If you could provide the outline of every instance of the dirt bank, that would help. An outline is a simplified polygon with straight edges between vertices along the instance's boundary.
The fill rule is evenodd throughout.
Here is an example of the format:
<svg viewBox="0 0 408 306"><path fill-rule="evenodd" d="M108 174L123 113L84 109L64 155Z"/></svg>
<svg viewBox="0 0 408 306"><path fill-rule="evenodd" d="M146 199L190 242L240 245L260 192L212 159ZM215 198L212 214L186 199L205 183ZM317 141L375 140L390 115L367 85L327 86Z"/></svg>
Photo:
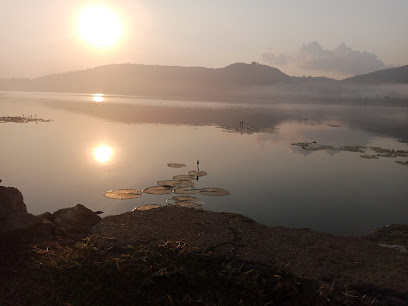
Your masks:
<svg viewBox="0 0 408 306"><path fill-rule="evenodd" d="M278 227L268 227L240 215L228 213L218 213L169 206L147 211L136 211L114 216L104 217L92 232L108 239L101 238L107 245L146 244L155 244L161 241L181 241L213 252L219 255L251 262L259 267L278 264L306 278L334 282L341 286L370 292L374 291L399 297L408 301L408 225L393 225L373 231L372 235L361 237L345 237L323 233L307 229L293 229Z"/></svg>

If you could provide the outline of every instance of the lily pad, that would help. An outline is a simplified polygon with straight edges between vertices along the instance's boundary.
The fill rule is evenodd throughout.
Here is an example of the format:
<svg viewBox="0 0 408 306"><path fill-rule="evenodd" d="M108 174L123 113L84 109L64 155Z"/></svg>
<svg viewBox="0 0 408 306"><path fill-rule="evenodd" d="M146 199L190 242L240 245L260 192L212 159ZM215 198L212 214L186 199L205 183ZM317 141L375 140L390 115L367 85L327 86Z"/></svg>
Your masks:
<svg viewBox="0 0 408 306"><path fill-rule="evenodd" d="M223 196L228 195L231 193L228 191L223 189L217 188L204 188L200 189L200 194L211 196Z"/></svg>
<svg viewBox="0 0 408 306"><path fill-rule="evenodd" d="M175 181L177 182L173 185L176 187L184 187L182 188L189 187L194 187L194 183L192 181L184 180L182 181Z"/></svg>
<svg viewBox="0 0 408 306"><path fill-rule="evenodd" d="M193 175L177 175L172 178L175 180L183 180L181 181L187 180L191 180L195 179L195 176Z"/></svg>
<svg viewBox="0 0 408 306"><path fill-rule="evenodd" d="M189 171L188 174L191 175L195 176L196 177L206 176L208 173L204 171Z"/></svg>
<svg viewBox="0 0 408 306"><path fill-rule="evenodd" d="M129 199L138 198L142 195L142 191L134 189L120 189L118 190L111 190L104 193L104 196L109 198L116 199Z"/></svg>
<svg viewBox="0 0 408 306"><path fill-rule="evenodd" d="M196 194L200 192L200 189L191 188L187 187L186 188L180 187L182 188L178 188L173 191L176 194L188 195L191 194Z"/></svg>
<svg viewBox="0 0 408 306"><path fill-rule="evenodd" d="M159 181L158 180L157 185L167 187L172 187L176 186L174 184L178 181L174 180L162 180L164 181Z"/></svg>
<svg viewBox="0 0 408 306"><path fill-rule="evenodd" d="M194 183L190 181L186 180L162 180L164 181L159 181L158 180L157 185L165 187L193 187L194 185Z"/></svg>
<svg viewBox="0 0 408 306"><path fill-rule="evenodd" d="M186 201L180 201L182 202L177 202L176 205L182 207L196 209L201 210L204 208L200 205L198 205L192 202Z"/></svg>
<svg viewBox="0 0 408 306"><path fill-rule="evenodd" d="M168 163L167 166L173 168L182 168L186 166L185 164L179 163Z"/></svg>
<svg viewBox="0 0 408 306"><path fill-rule="evenodd" d="M162 186L151 186L153 187L149 187L143 190L144 193L151 194L160 195L164 194L168 194L172 193L173 189L172 187Z"/></svg>
<svg viewBox="0 0 408 306"><path fill-rule="evenodd" d="M149 210L157 208L161 207L160 206L159 204L146 204L148 205L143 205L135 208L131 211L142 211Z"/></svg>

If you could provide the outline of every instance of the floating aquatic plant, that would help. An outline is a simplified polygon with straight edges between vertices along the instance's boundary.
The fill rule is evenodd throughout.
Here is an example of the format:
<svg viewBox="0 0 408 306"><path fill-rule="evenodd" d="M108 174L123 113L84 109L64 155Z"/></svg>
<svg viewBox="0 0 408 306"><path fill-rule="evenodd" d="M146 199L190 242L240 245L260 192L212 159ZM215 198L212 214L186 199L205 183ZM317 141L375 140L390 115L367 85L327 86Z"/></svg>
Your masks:
<svg viewBox="0 0 408 306"><path fill-rule="evenodd" d="M405 162L401 161L395 161L395 163L402 165L408 166L408 161Z"/></svg>
<svg viewBox="0 0 408 306"><path fill-rule="evenodd" d="M173 168L182 168L186 166L185 164L179 163L168 163L167 166Z"/></svg>
<svg viewBox="0 0 408 306"><path fill-rule="evenodd" d="M370 159L378 159L378 156L376 155L362 154L364 155L360 155L361 158Z"/></svg>
<svg viewBox="0 0 408 306"><path fill-rule="evenodd" d="M142 195L142 191L134 189L120 189L118 190L110 190L104 193L104 196L109 198L116 199L131 199L140 197Z"/></svg>
<svg viewBox="0 0 408 306"><path fill-rule="evenodd" d="M366 148L362 146L344 146L340 148L342 151L353 152L364 153Z"/></svg>
<svg viewBox="0 0 408 306"><path fill-rule="evenodd" d="M176 205L181 207L190 208L194 209L203 210L203 207L200 205L195 204L197 203L186 201L179 201L181 202L176 202Z"/></svg>
<svg viewBox="0 0 408 306"><path fill-rule="evenodd" d="M203 188L199 190L200 194L211 196L223 196L228 195L231 193L228 191L223 189L217 188Z"/></svg>
<svg viewBox="0 0 408 306"><path fill-rule="evenodd" d="M194 185L195 184L191 181L185 180L181 181L176 181L174 185L176 187L183 187L181 188L189 187L193 187Z"/></svg>
<svg viewBox="0 0 408 306"><path fill-rule="evenodd" d="M175 186L174 184L178 181L174 180L161 180L163 181L159 181L158 180L157 185L162 186L169 187L173 187Z"/></svg>
<svg viewBox="0 0 408 306"><path fill-rule="evenodd" d="M208 173L204 171L189 171L188 174L191 175L195 176L196 177L206 176Z"/></svg>
<svg viewBox="0 0 408 306"><path fill-rule="evenodd" d="M196 194L200 192L200 189L185 187L187 188L180 187L182 188L178 188L173 191L176 194L188 195L191 194Z"/></svg>
<svg viewBox="0 0 408 306"><path fill-rule="evenodd" d="M50 120L38 118L37 119L36 114L34 118L31 114L30 117L25 117L24 115L22 116L15 116L9 117L11 116L4 117L0 117L0 123L6 123L10 122L15 123L20 123L39 122L50 122L54 120Z"/></svg>
<svg viewBox="0 0 408 306"><path fill-rule="evenodd" d="M158 208L161 206L158 204L146 204L148 205L143 205L135 208L131 211L144 211L153 209Z"/></svg>
<svg viewBox="0 0 408 306"><path fill-rule="evenodd" d="M157 185L167 187L193 187L194 185L194 183L190 181L184 180L162 180L164 181L159 181L158 180Z"/></svg>
<svg viewBox="0 0 408 306"><path fill-rule="evenodd" d="M187 180L191 180L195 179L195 176L193 175L177 175L172 178L175 180L183 180L181 181Z"/></svg>
<svg viewBox="0 0 408 306"><path fill-rule="evenodd" d="M366 153L359 156L368 159L377 159L380 157L386 157L390 158L399 157L408 157L408 150L400 150L388 149L379 147L351 146L343 146L335 147L328 145L324 145L316 144L316 142L301 142L297 143L292 143L292 145L301 147L303 149L309 151L313 151L324 150L328 151L332 150L337 151L342 151L358 153ZM369 151L373 151L377 154L368 154L365 152L371 152Z"/></svg>
<svg viewBox="0 0 408 306"><path fill-rule="evenodd" d="M172 193L173 189L172 187L164 186L151 186L153 187L149 187L143 190L144 193L151 194L160 195L164 194L168 194Z"/></svg>
<svg viewBox="0 0 408 306"><path fill-rule="evenodd" d="M202 205L205 203L202 200L195 197L189 196L175 196L165 201L169 204L176 204L176 205L182 202L189 202L193 203L197 205Z"/></svg>

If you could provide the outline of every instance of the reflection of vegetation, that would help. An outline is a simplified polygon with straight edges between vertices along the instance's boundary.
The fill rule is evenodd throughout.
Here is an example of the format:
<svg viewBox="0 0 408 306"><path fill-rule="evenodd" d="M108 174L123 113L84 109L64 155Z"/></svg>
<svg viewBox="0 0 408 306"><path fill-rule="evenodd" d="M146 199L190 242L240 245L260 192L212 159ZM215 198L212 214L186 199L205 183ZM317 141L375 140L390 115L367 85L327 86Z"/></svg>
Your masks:
<svg viewBox="0 0 408 306"><path fill-rule="evenodd" d="M408 161L405 162L401 161L396 161L397 164L399 164L403 165L408 166Z"/></svg>
<svg viewBox="0 0 408 306"><path fill-rule="evenodd" d="M401 150L387 149L378 147L366 146L368 147L362 146L345 146L333 147L335 146L317 144L316 142L301 142L297 143L293 143L292 145L300 147L304 150L309 151L331 150L336 151L342 151L360 153L366 153L359 156L362 158L369 159L377 159L380 157L408 157L408 150Z"/></svg>
<svg viewBox="0 0 408 306"><path fill-rule="evenodd" d="M142 193L142 191L134 189L120 189L118 190L111 190L104 193L105 197L111 198L114 199L132 199L140 197Z"/></svg>

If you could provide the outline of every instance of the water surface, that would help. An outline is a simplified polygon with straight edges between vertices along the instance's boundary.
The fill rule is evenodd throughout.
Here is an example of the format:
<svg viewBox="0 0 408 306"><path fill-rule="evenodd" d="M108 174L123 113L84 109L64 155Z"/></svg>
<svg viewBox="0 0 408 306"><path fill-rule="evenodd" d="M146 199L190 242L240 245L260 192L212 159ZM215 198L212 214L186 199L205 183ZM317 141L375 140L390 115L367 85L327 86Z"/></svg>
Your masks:
<svg viewBox="0 0 408 306"><path fill-rule="evenodd" d="M195 195L205 202L204 209L240 213L270 226L304 227L333 233L357 235L366 233L376 227L394 223L408 223L408 167L394 163L408 158L383 158L368 160L353 152L321 151L311 152L290 144L307 141L337 146L377 146L390 149L408 150L408 108L359 105L307 105L299 103L281 104L277 100L270 104L233 103L159 100L120 96L103 96L103 101L90 95L0 92L0 116L31 116L55 121L34 123L1 123L0 177L3 185L18 187L23 193L29 212L36 214L82 203L91 209L104 211L106 215L122 213L144 204L166 205L166 200L173 195L143 195L139 198L130 200L115 200L104 197L104 192L113 189L144 189L160 181L196 169L199 159L200 169L209 173L195 182L197 187L218 187L230 191L231 195L220 197ZM170 162L185 163L187 167L179 169L167 167ZM245 128L239 128L242 120Z"/></svg>

